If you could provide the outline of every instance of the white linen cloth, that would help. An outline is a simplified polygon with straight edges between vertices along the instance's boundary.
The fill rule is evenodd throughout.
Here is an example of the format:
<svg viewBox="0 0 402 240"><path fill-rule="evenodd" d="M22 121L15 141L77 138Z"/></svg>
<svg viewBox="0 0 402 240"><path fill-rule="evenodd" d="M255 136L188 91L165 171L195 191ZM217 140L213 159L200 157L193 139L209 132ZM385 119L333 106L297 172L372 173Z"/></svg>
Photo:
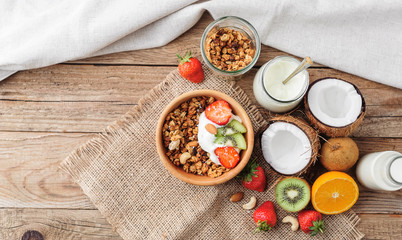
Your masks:
<svg viewBox="0 0 402 240"><path fill-rule="evenodd" d="M145 0L115 0L111 1L89 0L37 0L33 1L13 0L1 0L0 5L0 80L19 70L37 68L71 60L116 52L149 48L165 45L193 26L205 11L209 11L214 19L229 15L239 16L249 21L257 30L260 36L262 43L301 57L309 56L316 62L381 83L396 87L402 88L402 1L354 0L323 1L317 0L271 0L267 1L235 0L198 1L192 0Z"/></svg>

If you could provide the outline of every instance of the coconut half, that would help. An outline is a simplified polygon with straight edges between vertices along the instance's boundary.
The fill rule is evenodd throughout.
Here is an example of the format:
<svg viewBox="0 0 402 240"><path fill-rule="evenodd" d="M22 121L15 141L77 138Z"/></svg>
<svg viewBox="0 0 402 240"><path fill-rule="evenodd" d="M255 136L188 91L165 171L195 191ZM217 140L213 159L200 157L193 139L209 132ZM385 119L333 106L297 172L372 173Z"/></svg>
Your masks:
<svg viewBox="0 0 402 240"><path fill-rule="evenodd" d="M273 170L282 175L287 175L298 176L306 172L307 169L315 162L319 148L319 140L317 132L302 120L289 116L280 116L272 119L269 125L261 135L261 147L264 158L273 169Z"/></svg>
<svg viewBox="0 0 402 240"><path fill-rule="evenodd" d="M305 108L307 116L312 125L318 129L321 132L330 137L343 137L347 136L360 125L366 112L365 109L365 102L361 93L357 87L351 83L339 79L331 78L325 78L313 82L310 86L305 97Z"/></svg>

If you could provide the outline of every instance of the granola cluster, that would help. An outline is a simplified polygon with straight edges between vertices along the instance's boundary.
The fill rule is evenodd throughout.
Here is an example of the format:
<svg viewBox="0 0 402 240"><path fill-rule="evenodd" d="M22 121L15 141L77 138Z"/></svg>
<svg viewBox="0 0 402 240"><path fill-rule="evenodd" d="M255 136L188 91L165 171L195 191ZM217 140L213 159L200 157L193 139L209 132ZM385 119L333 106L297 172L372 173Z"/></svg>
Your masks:
<svg viewBox="0 0 402 240"><path fill-rule="evenodd" d="M177 166L182 167L184 171L200 175L206 175L210 177L217 177L230 170L220 165L213 163L210 159L208 153L201 149L197 139L198 129L198 123L200 114L204 111L207 106L216 100L212 97L201 96L193 98L183 103L177 108L168 114L165 120L162 132L163 136L164 146L167 150L166 154L171 161Z"/></svg>
<svg viewBox="0 0 402 240"><path fill-rule="evenodd" d="M206 55L209 61L216 67L222 70L229 71L236 71L241 69L245 67L250 64L254 56L255 52L254 46L249 38L243 33L239 31L233 29L227 28L221 28L215 32L211 32L208 36L206 40L205 47Z"/></svg>

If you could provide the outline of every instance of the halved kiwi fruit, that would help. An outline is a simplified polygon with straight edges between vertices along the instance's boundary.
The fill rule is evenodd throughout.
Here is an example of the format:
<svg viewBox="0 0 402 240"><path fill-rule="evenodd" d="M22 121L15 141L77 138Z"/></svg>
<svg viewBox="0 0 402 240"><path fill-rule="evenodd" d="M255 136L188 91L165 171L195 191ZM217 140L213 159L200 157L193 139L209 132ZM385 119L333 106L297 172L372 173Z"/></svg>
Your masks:
<svg viewBox="0 0 402 240"><path fill-rule="evenodd" d="M310 200L310 196L311 190L310 185L303 179L296 177L287 177L280 181L277 185L275 191L275 197L278 204L281 207L285 210L291 212L296 212L300 211L306 207Z"/></svg>

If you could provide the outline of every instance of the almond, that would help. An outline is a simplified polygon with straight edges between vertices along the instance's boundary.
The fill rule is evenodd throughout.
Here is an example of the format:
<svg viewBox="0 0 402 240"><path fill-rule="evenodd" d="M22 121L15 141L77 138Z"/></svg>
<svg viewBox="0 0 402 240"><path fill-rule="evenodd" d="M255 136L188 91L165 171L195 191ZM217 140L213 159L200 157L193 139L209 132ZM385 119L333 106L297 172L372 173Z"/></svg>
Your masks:
<svg viewBox="0 0 402 240"><path fill-rule="evenodd" d="M242 192L238 192L236 193L230 197L230 201L233 202L237 202L241 200L242 200L244 193Z"/></svg>
<svg viewBox="0 0 402 240"><path fill-rule="evenodd" d="M192 147L196 147L198 144L198 142L196 141L191 141L193 142L189 142L188 145L188 146Z"/></svg>
<svg viewBox="0 0 402 240"><path fill-rule="evenodd" d="M212 124L207 124L205 127L206 130L210 133L215 135L216 133L217 135L217 128Z"/></svg>

